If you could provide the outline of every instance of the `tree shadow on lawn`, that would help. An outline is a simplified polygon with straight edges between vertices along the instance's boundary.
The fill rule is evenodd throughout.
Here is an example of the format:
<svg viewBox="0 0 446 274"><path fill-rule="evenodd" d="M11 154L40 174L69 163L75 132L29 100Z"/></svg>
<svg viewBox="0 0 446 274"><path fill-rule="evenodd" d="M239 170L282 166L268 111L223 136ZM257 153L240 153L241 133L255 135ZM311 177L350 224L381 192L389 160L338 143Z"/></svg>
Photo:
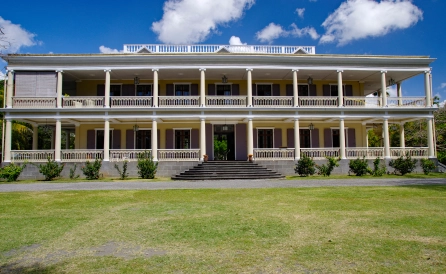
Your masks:
<svg viewBox="0 0 446 274"><path fill-rule="evenodd" d="M34 274L57 273L57 267L56 265L44 266L43 264L39 263L35 263L31 265L23 265L17 262L13 262L15 263L3 264L5 265L0 265L0 273L11 274L20 274L18 273Z"/></svg>

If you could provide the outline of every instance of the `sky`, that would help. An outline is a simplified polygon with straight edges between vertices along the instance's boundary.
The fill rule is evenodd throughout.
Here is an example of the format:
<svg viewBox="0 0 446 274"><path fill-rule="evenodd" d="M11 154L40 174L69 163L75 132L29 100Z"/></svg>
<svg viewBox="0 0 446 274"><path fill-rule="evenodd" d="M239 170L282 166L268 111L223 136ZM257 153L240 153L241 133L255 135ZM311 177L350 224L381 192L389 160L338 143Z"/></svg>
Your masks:
<svg viewBox="0 0 446 274"><path fill-rule="evenodd" d="M0 49L3 54L14 53L48 54L71 53L108 53L122 51L124 44L212 44L285 45L316 46L316 53L323 54L422 55L438 59L432 64L433 84L433 94L439 96L442 102L446 102L446 36L443 30L446 25L446 0L244 0L157 0L143 1L129 0L125 1L47 0L22 0L19 5L4 5L0 10L0 27L4 34L0 39L0 46L8 45L7 49ZM402 83L403 96L424 96L423 75ZM4 72L5 62L0 61L0 77ZM391 88L391 95L396 94L395 88Z"/></svg>

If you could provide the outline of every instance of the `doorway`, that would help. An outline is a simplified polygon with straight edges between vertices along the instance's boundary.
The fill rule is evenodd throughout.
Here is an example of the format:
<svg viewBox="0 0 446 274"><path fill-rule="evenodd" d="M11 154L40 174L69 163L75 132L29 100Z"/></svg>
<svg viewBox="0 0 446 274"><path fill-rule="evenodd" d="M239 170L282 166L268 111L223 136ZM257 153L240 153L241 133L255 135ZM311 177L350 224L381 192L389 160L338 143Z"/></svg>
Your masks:
<svg viewBox="0 0 446 274"><path fill-rule="evenodd" d="M235 161L235 129L234 125L214 125L214 160L229 161Z"/></svg>

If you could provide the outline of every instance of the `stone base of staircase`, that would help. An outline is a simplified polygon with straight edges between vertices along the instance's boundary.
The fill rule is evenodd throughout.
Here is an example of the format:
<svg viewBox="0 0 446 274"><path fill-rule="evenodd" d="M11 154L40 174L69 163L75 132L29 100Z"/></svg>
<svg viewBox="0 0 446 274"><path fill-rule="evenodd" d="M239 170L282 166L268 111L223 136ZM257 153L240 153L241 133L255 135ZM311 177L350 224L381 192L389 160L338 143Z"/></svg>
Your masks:
<svg viewBox="0 0 446 274"><path fill-rule="evenodd" d="M284 178L284 176L277 172L266 168L255 163L244 161L212 161L201 163L194 167L186 171L172 177L173 180L219 180L242 179L277 179Z"/></svg>

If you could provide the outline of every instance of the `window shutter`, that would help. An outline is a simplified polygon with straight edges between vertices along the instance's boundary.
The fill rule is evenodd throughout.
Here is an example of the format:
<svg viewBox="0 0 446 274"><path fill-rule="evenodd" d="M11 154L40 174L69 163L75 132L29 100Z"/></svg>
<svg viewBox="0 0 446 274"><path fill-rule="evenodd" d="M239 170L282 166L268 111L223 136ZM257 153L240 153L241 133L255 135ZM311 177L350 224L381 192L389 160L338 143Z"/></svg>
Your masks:
<svg viewBox="0 0 446 274"><path fill-rule="evenodd" d="M257 129L255 128L253 128L253 147L256 148L257 148L257 141L258 143L257 136Z"/></svg>
<svg viewBox="0 0 446 274"><path fill-rule="evenodd" d="M324 147L328 148L332 147L332 132L330 128L325 128L324 131Z"/></svg>
<svg viewBox="0 0 446 274"><path fill-rule="evenodd" d="M252 84L252 96L257 96L256 84Z"/></svg>
<svg viewBox="0 0 446 274"><path fill-rule="evenodd" d="M166 84L166 96L174 96L174 85L172 84Z"/></svg>
<svg viewBox="0 0 446 274"><path fill-rule="evenodd" d="M348 133L347 131L348 137L348 145L346 146L351 147L356 147L356 143L355 130L354 128L351 128L347 129Z"/></svg>
<svg viewBox="0 0 446 274"><path fill-rule="evenodd" d="M309 85L309 96L317 96L317 92L316 85L312 84L313 85Z"/></svg>
<svg viewBox="0 0 446 274"><path fill-rule="evenodd" d="M113 140L112 149L121 149L121 130L113 130Z"/></svg>
<svg viewBox="0 0 446 274"><path fill-rule="evenodd" d="M288 128L287 131L287 147L289 148L293 148L295 147L294 140L294 128Z"/></svg>
<svg viewBox="0 0 446 274"><path fill-rule="evenodd" d="M37 72L36 75L37 79L36 96L39 97L56 97L57 95L57 90L56 92L57 84L57 74L54 72Z"/></svg>
<svg viewBox="0 0 446 274"><path fill-rule="evenodd" d="M167 129L166 132L166 149L173 149L174 147L174 134L173 129Z"/></svg>
<svg viewBox="0 0 446 274"><path fill-rule="evenodd" d="M278 128L275 128L274 131L274 148L278 148L282 146L282 129Z"/></svg>
<svg viewBox="0 0 446 274"><path fill-rule="evenodd" d="M126 84L122 85L122 96L135 96L135 85L131 84Z"/></svg>
<svg viewBox="0 0 446 274"><path fill-rule="evenodd" d="M353 90L352 85L346 85L345 88L345 96L353 96Z"/></svg>
<svg viewBox="0 0 446 274"><path fill-rule="evenodd" d="M191 84L191 96L197 96L199 95L198 90L198 84Z"/></svg>
<svg viewBox="0 0 446 274"><path fill-rule="evenodd" d="M98 84L97 87L97 96L105 96L105 85L103 84Z"/></svg>
<svg viewBox="0 0 446 274"><path fill-rule="evenodd" d="M247 158L247 125L245 124L236 124L236 133L235 131L236 137L236 159L234 160L246 160Z"/></svg>
<svg viewBox="0 0 446 274"><path fill-rule="evenodd" d="M273 90L272 91L273 96L280 96L280 85L278 84L273 84L272 87Z"/></svg>
<svg viewBox="0 0 446 274"><path fill-rule="evenodd" d="M134 130L132 129L127 129L126 132L126 149L133 149L135 148L134 141Z"/></svg>
<svg viewBox="0 0 446 274"><path fill-rule="evenodd" d="M310 134L311 134L312 148L318 148L320 147L319 142L319 129L316 128L312 130Z"/></svg>
<svg viewBox="0 0 446 274"><path fill-rule="evenodd" d="M199 130L197 129L192 129L191 132L191 147L189 148L194 149L198 149L199 147Z"/></svg>
<svg viewBox="0 0 446 274"><path fill-rule="evenodd" d="M95 138L96 138L95 134L95 130L87 130L87 149L90 150L94 150L95 148L95 140L96 142Z"/></svg>
<svg viewBox="0 0 446 274"><path fill-rule="evenodd" d="M35 97L36 95L37 78L35 72L16 72L15 75L15 96L20 97Z"/></svg>
<svg viewBox="0 0 446 274"><path fill-rule="evenodd" d="M293 87L293 85L291 84L287 84L286 87L286 96L294 96Z"/></svg>
<svg viewBox="0 0 446 274"><path fill-rule="evenodd" d="M330 89L330 85L323 85L323 96L330 96L331 94Z"/></svg>
<svg viewBox="0 0 446 274"><path fill-rule="evenodd" d="M215 88L215 84L208 84L208 95L212 96L216 95Z"/></svg>
<svg viewBox="0 0 446 274"><path fill-rule="evenodd" d="M208 159L211 160L213 160L213 137L212 124L207 123L205 124L206 140L206 154L208 155Z"/></svg>
<svg viewBox="0 0 446 274"><path fill-rule="evenodd" d="M232 84L232 94L233 96L237 96L240 95L239 88L239 84Z"/></svg>

